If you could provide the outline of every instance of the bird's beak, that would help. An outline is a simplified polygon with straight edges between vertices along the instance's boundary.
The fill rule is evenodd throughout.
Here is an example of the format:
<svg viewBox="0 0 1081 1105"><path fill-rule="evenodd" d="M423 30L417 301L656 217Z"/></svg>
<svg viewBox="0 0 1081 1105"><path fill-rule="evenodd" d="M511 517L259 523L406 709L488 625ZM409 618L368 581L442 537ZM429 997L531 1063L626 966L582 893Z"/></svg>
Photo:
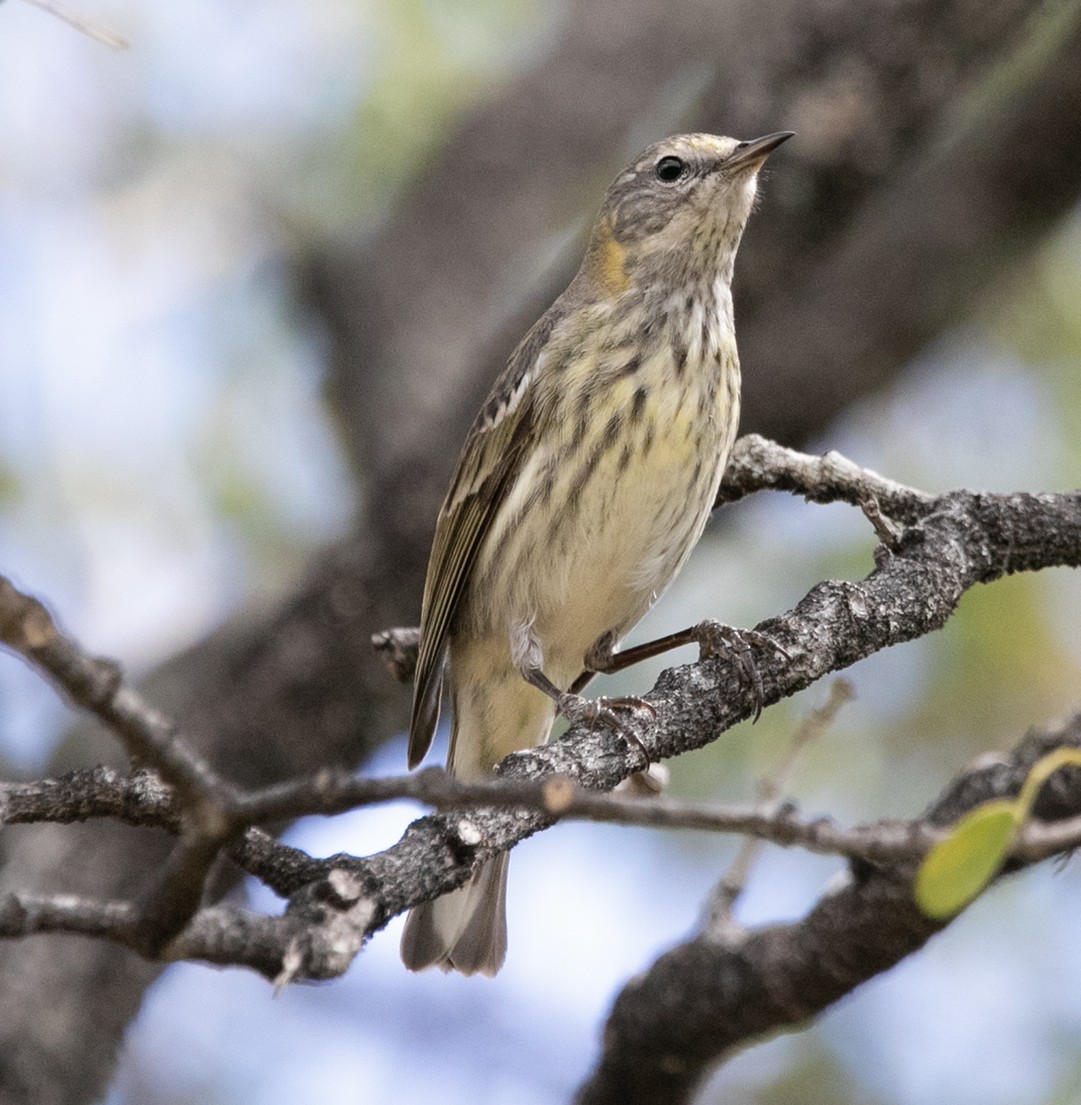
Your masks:
<svg viewBox="0 0 1081 1105"><path fill-rule="evenodd" d="M794 132L783 131L774 133L752 140L740 143L733 152L723 163L722 167L726 172L749 168L758 171L771 152L794 135Z"/></svg>

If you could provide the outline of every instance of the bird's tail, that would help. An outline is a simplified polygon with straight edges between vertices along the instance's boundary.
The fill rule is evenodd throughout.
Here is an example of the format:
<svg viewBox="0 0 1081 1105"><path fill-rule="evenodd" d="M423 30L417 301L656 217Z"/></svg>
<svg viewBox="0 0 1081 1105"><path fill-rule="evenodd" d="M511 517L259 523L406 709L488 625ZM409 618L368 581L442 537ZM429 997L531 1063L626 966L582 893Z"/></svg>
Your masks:
<svg viewBox="0 0 1081 1105"><path fill-rule="evenodd" d="M460 888L413 909L408 916L402 939L401 956L406 968L417 971L436 965L445 971L456 970L468 976L477 973L494 976L503 965L507 946L505 906L509 854L503 853L486 863Z"/></svg>
<svg viewBox="0 0 1081 1105"><path fill-rule="evenodd" d="M542 744L548 738L555 712L554 702L528 684L510 664L506 640L494 637L470 639L452 641L451 662L452 733L448 769L458 779L477 781L492 778L492 766L514 750ZM505 852L486 862L461 888L413 909L407 919L400 950L405 966L415 971L434 966L467 974L495 975L505 960L507 941L505 910L508 856Z"/></svg>

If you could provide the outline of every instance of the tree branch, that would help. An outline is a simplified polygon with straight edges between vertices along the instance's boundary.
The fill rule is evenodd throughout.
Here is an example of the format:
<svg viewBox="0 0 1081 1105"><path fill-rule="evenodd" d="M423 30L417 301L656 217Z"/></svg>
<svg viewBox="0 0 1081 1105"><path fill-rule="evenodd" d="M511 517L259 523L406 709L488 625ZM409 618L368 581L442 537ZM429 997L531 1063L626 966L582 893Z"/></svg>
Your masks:
<svg viewBox="0 0 1081 1105"><path fill-rule="evenodd" d="M0 644L17 653L64 692L74 704L96 714L109 729L121 739L131 757L151 763L166 781L188 798L210 798L226 786L201 758L194 754L185 742L176 739L175 725L155 710L136 690L123 684L120 666L111 660L90 656L60 630L44 603L19 591L9 580L0 576Z"/></svg>
<svg viewBox="0 0 1081 1105"><path fill-rule="evenodd" d="M575 1099L579 1105L639 1105L663 1101L677 1105L688 1100L708 1071L738 1047L763 1036L804 1023L867 980L884 971L919 948L946 924L926 918L914 904L912 888L915 866L912 862L888 866L856 865L843 888L829 890L801 921L750 930L731 942L717 941L705 933L672 949L626 987L617 999L605 1027L602 1059ZM980 802L1017 795L1034 763L1055 746L1081 746L1080 713L1061 726L1029 735L1008 759L960 775L926 813L922 823L933 826L949 825ZM1072 768L1053 777L1037 803L1036 816L1047 822L1075 817L1081 805L1081 771Z"/></svg>
<svg viewBox="0 0 1081 1105"><path fill-rule="evenodd" d="M787 491L819 504L846 502L908 527L939 513L960 519L972 507L955 496L969 497L972 502L1002 503L1012 498L1023 514L1026 510L1018 497L962 492L936 496L903 485L857 465L835 451L819 456L805 454L752 434L737 439L717 497L717 504L733 502L762 490ZM416 659L418 632L415 628L392 628L373 635L373 646L382 653L389 669L402 681L410 680ZM1057 545L1057 554L1069 559L1077 496L1051 497L1066 509L1067 531ZM1044 564L1024 564L1011 560L1011 537L1000 532L1006 562L997 574L1048 566ZM889 545L875 551L878 559L897 550L904 532L893 527L889 533ZM952 602L955 606L964 588L988 579L974 578L954 590ZM872 520L878 537L882 538L881 523ZM843 587L839 584L822 584L828 591ZM1004 514L997 524L1012 525ZM948 548L948 541L942 533L942 549ZM938 616L944 619L953 608ZM1039 535L1033 543L1039 546Z"/></svg>
<svg viewBox="0 0 1081 1105"><path fill-rule="evenodd" d="M98 664L61 633L42 606L0 578L0 639L57 682L74 701L93 711L125 740L175 773L171 788L140 772L129 778L101 769L38 784L7 785L0 792L4 821L29 820L52 814L65 821L103 815L165 827L180 837L167 866L135 904L9 894L0 913L0 933L10 937L45 931L93 932L151 956L183 956L248 965L277 980L329 977L344 970L366 938L399 912L462 884L477 864L565 816L750 832L781 843L836 852L899 871L938 837L925 823L884 823L846 831L825 820L803 822L785 808L775 812L706 810L684 803L638 801L579 792L609 790L638 768L637 752L618 734L575 726L562 742L507 757L498 783L462 784L435 770L396 780L364 780L329 770L307 780L246 792L223 785L178 736L174 726L126 686L114 664L103 682ZM933 497L902 487L837 456L806 457L757 438L741 444L725 492L730 498L764 486L781 486L817 501L871 502L900 519L892 547L863 582L826 581L815 586L793 610L758 627L783 649L759 648L755 657L765 704L773 703L884 647L917 637L943 625L967 589L1010 572L1081 563L1081 493L1000 495L959 491ZM664 672L647 697L657 716L628 718L627 727L655 761L700 747L756 711L757 693L732 657L716 656ZM414 823L395 846L365 859L342 855L321 862L273 842L253 824L314 812L328 813L399 796L417 797L452 810ZM230 907L199 910L210 867L222 850L290 899L283 918L261 918ZM1025 862L1039 854L1040 839L1022 838Z"/></svg>

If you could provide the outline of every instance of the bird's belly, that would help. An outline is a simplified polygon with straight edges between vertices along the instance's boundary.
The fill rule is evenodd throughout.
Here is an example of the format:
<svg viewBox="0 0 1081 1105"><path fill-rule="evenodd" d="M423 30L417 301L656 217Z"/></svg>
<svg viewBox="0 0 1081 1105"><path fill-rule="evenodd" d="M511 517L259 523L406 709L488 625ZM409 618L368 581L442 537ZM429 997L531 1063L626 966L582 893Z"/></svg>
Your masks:
<svg viewBox="0 0 1081 1105"><path fill-rule="evenodd" d="M600 635L612 630L619 639L640 619L675 576L699 536L709 511L708 496L712 473L696 472L697 456L681 448L666 447L664 457L636 456L617 472L618 457L601 463L600 469L586 485L576 503L567 505L575 521L565 539L557 539L547 552L554 560L560 584L548 592L556 601L547 603L537 594L536 634L549 655L568 653L569 664L580 669L584 653Z"/></svg>
<svg viewBox="0 0 1081 1105"><path fill-rule="evenodd" d="M565 460L548 504L536 504L530 509L550 514L540 525L540 516L521 511L506 528L507 538L498 544L476 578L486 581L472 593L469 605L485 630L507 639L526 624L541 647L545 672L558 686L566 686L583 670L585 654L600 636L611 631L617 641L634 626L674 578L694 546L709 514L732 437L726 425L674 418L657 420L653 435L630 435L594 458L582 453Z"/></svg>

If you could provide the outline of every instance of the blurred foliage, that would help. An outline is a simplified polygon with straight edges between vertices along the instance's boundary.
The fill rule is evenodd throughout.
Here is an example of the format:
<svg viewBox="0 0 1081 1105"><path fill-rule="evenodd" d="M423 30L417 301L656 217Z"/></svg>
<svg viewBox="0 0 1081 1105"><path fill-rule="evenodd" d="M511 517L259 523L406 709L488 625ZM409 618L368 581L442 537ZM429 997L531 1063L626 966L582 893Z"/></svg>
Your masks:
<svg viewBox="0 0 1081 1105"><path fill-rule="evenodd" d="M795 1063L780 1076L765 1086L758 1088L748 1100L755 1105L807 1105L812 1102L828 1102L832 1105L879 1105L883 1099L869 1092L867 1087L853 1082L850 1075L827 1049L806 1056ZM717 1098L718 1103L724 1099Z"/></svg>
<svg viewBox="0 0 1081 1105"><path fill-rule="evenodd" d="M368 9L373 39L366 87L343 137L345 153L338 168L346 170L347 204L340 210L352 232L386 208L386 204L440 146L460 115L481 98L498 94L501 79L527 66L542 54L556 32L562 4L542 5L533 0L500 3L495 0L469 0L465 3L425 0L373 0Z"/></svg>
<svg viewBox="0 0 1081 1105"><path fill-rule="evenodd" d="M0 507L15 499L20 494L21 482L15 469L0 464Z"/></svg>
<svg viewBox="0 0 1081 1105"><path fill-rule="evenodd" d="M852 1076L852 1072L831 1049L825 1035L817 1028L810 1028L807 1032L775 1038L750 1051L745 1051L734 1057L711 1078L702 1092L697 1105L716 1105L736 1101L751 1105L884 1105L892 1099L877 1094L865 1083Z"/></svg>

